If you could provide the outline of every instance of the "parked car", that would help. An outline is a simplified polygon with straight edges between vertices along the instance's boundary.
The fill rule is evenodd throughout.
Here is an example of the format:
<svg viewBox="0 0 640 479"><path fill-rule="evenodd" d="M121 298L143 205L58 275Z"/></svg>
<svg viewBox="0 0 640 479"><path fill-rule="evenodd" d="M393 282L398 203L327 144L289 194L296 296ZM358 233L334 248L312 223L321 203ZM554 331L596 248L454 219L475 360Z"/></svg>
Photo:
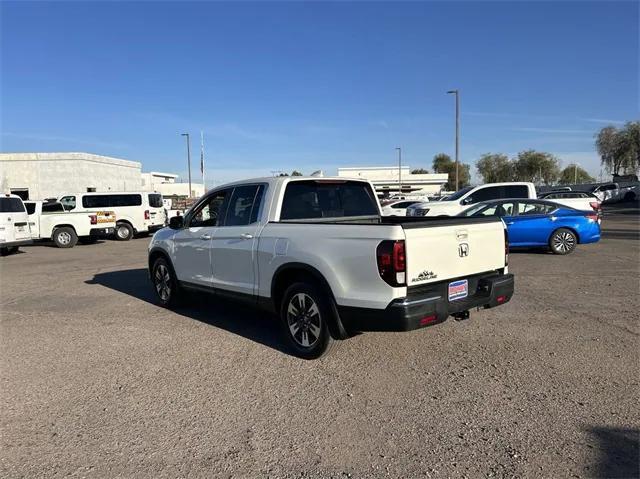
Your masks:
<svg viewBox="0 0 640 479"><path fill-rule="evenodd" d="M478 186L470 186L462 189L446 197L442 200L437 202L423 203L415 204L407 208L407 216L455 216L470 206L480 202L504 198L537 198L534 183L522 182L509 182L507 183L491 183Z"/></svg>
<svg viewBox="0 0 640 479"><path fill-rule="evenodd" d="M406 216L406 211L408 207L414 204L422 202L420 200L403 200L399 201L395 201L381 207L381 211L383 216Z"/></svg>
<svg viewBox="0 0 640 479"><path fill-rule="evenodd" d="M4 256L18 251L20 246L32 243L28 222L28 216L23 201L19 196L11 194L6 194L0 197L0 255Z"/></svg>
<svg viewBox="0 0 640 479"><path fill-rule="evenodd" d="M86 244L96 242L99 238L114 234L116 225L115 214L109 211L66 212L60 202L26 201L25 205L28 215L32 240L52 240L58 248L73 248L79 241Z"/></svg>
<svg viewBox="0 0 640 479"><path fill-rule="evenodd" d="M122 241L130 240L136 234L143 234L156 231L165 226L166 215L161 194L152 192L91 192L83 193L62 195L59 200L67 211L86 212L98 209L106 209L115 213L116 220L115 239Z"/></svg>
<svg viewBox="0 0 640 479"><path fill-rule="evenodd" d="M550 201L579 210L587 210L592 209L597 212L601 212L601 202L598 197L591 193L578 191L551 191L539 195L538 198Z"/></svg>
<svg viewBox="0 0 640 479"><path fill-rule="evenodd" d="M560 205L554 202L543 200L506 199L480 203L464 211L459 215L469 217L495 217L502 218L508 229L509 247L547 247L555 254L563 255L571 253L577 245L597 242L600 238L600 227L598 214L592 210L583 211Z"/></svg>
<svg viewBox="0 0 640 479"><path fill-rule="evenodd" d="M609 203L614 202L619 200L619 188L618 184L614 183L606 183L608 184L599 185L594 188L591 192L603 203Z"/></svg>
<svg viewBox="0 0 640 479"><path fill-rule="evenodd" d="M232 183L208 192L183 216L170 218L170 227L157 232L150 243L148 261L151 280L160 303L169 307L177 303L185 289L205 291L221 296L242 299L279 315L284 335L293 352L304 358L316 358L328 351L333 338L345 338L354 331L381 330L407 331L440 323L450 315L465 320L473 307L491 308L506 303L513 294L513 276L508 274L504 225L499 218L467 218L453 217L436 221L412 218L382 217L373 186L369 181L340 178L276 177Z"/></svg>

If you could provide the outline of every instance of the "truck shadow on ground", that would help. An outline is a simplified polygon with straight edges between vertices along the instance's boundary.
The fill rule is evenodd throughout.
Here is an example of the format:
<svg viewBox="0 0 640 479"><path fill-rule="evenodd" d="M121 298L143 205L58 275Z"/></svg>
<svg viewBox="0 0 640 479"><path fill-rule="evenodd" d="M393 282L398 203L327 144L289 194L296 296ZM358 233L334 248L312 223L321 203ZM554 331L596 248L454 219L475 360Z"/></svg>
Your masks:
<svg viewBox="0 0 640 479"><path fill-rule="evenodd" d="M587 431L595 437L599 443L600 456L598 459L596 469L593 471L594 477L603 478L636 478L640 477L640 467L639 463L640 453L639 441L640 435L640 430L629 428L592 427Z"/></svg>
<svg viewBox="0 0 640 479"><path fill-rule="evenodd" d="M285 344L281 341L279 324L275 317L244 304L204 293L195 293L185 292L184 300L180 306L175 307L173 311L181 315L209 325L225 330L284 353L289 354ZM146 269L142 268L101 273L94 275L93 279L84 282L90 285L100 285L131 296L137 299L159 306Z"/></svg>

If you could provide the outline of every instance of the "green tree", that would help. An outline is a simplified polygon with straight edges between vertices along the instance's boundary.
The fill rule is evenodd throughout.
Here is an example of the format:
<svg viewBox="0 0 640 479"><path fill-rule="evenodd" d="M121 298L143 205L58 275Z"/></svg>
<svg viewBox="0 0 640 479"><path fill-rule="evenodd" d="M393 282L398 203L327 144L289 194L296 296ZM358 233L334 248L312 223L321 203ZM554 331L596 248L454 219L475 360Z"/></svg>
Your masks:
<svg viewBox="0 0 640 479"><path fill-rule="evenodd" d="M575 164L571 164L562 170L558 183L567 185L571 184L594 183L596 180L585 170L579 166Z"/></svg>
<svg viewBox="0 0 640 479"><path fill-rule="evenodd" d="M595 145L598 152L601 157L601 162L612 174L629 173L637 172L640 167L640 122L636 121L634 122L628 122L620 129L613 126L607 126L601 129L596 136Z"/></svg>
<svg viewBox="0 0 640 479"><path fill-rule="evenodd" d="M456 189L456 166L454 161L447 155L443 153L441 153L434 156L433 165L434 172L439 173L448 173L448 180L445 186L445 189L450 191ZM458 169L459 189L470 184L470 166L467 164L460 163Z"/></svg>
<svg viewBox="0 0 640 479"><path fill-rule="evenodd" d="M303 176L303 174L297 170L293 170L291 174L291 176Z"/></svg>
<svg viewBox="0 0 640 479"><path fill-rule="evenodd" d="M521 181L537 182L549 185L555 183L559 176L559 160L553 155L549 153L532 150L528 150L519 153L514 163L514 170L515 172L514 179Z"/></svg>
<svg viewBox="0 0 640 479"><path fill-rule="evenodd" d="M487 183L503 182L512 181L514 176L514 163L504 154L497 154L487 153L482 155L476 164L478 172L482 177L484 182Z"/></svg>
<svg viewBox="0 0 640 479"><path fill-rule="evenodd" d="M434 156L432 164L433 169L435 173L444 173L448 172L447 169L453 161L450 156L444 153L439 153Z"/></svg>
<svg viewBox="0 0 640 479"><path fill-rule="evenodd" d="M411 174L427 174L430 172L426 169L422 168L418 168L411 171Z"/></svg>

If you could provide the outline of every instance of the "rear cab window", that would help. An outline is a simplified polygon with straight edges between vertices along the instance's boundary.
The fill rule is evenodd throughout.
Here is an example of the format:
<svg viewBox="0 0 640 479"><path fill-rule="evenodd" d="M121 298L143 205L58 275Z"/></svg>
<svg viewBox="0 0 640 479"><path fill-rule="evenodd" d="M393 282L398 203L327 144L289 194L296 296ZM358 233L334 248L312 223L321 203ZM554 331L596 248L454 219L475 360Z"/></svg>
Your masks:
<svg viewBox="0 0 640 479"><path fill-rule="evenodd" d="M285 191L279 220L286 221L328 218L359 217L364 216L378 216L379 212L376 199L369 184L364 182L332 180L305 180L288 182Z"/></svg>
<svg viewBox="0 0 640 479"><path fill-rule="evenodd" d="M153 193L148 195L149 206L153 208L162 208L163 206L163 199L161 194L157 193Z"/></svg>
<svg viewBox="0 0 640 479"><path fill-rule="evenodd" d="M25 208L22 201L18 198L10 197L2 197L0 200L0 213L21 213L25 212Z"/></svg>

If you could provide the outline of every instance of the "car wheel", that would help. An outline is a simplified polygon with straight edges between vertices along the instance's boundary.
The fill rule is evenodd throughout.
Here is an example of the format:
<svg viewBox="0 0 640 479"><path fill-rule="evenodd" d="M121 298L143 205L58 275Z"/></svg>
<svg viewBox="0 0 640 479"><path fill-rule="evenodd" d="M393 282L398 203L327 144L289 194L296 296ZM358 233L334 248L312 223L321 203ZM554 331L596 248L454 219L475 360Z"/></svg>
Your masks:
<svg viewBox="0 0 640 479"><path fill-rule="evenodd" d="M153 265L151 278L154 286L154 289L161 304L166 307L170 307L175 306L178 302L180 293L174 271L173 269L166 259L162 258L158 258Z"/></svg>
<svg viewBox="0 0 640 479"><path fill-rule="evenodd" d="M130 240L133 236L134 232L132 226L127 223L117 223L115 231L115 236L116 240L121 241L126 241Z"/></svg>
<svg viewBox="0 0 640 479"><path fill-rule="evenodd" d="M55 230L53 234L53 240L56 246L60 248L71 248L75 246L78 240L78 238L73 228L69 227L60 227Z"/></svg>
<svg viewBox="0 0 640 479"><path fill-rule="evenodd" d="M0 256L8 256L8 255L17 253L19 251L19 247L18 246L15 246L11 247L6 247L0 248Z"/></svg>
<svg viewBox="0 0 640 479"><path fill-rule="evenodd" d="M280 309L281 322L284 335L290 348L296 356L306 359L315 359L327 354L333 345L334 341L330 334L328 322L334 318L328 295L312 284L299 282L288 287L284 294Z"/></svg>
<svg viewBox="0 0 640 479"><path fill-rule="evenodd" d="M560 228L553 233L549 241L549 247L554 254L563 255L571 253L575 248L578 242L575 232L565 228Z"/></svg>
<svg viewBox="0 0 640 479"><path fill-rule="evenodd" d="M630 191L626 193L624 197L624 201L630 202L631 201L635 201L636 197L635 193L631 191Z"/></svg>

